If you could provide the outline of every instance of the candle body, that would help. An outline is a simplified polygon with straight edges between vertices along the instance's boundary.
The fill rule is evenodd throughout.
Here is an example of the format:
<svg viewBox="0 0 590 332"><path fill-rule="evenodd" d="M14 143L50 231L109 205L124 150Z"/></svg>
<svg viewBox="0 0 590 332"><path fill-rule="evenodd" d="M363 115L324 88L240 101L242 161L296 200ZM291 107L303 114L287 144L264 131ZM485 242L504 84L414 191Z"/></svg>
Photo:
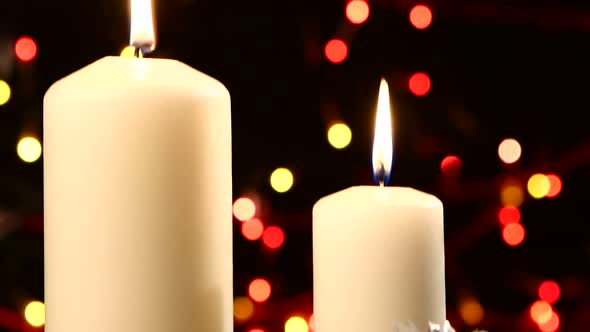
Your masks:
<svg viewBox="0 0 590 332"><path fill-rule="evenodd" d="M232 297L231 145L230 95L221 83L177 61L158 59L127 59L107 57L59 81L50 88L44 99L45 245L45 276L46 328L48 332L179 332L196 331L233 332Z"/></svg>
<svg viewBox="0 0 590 332"><path fill-rule="evenodd" d="M406 324L410 322L425 331L429 322L441 324L446 319L445 304L443 205L436 197L410 188L358 186L350 188L323 198L313 207L314 314L316 330L322 332L396 332L395 324Z"/></svg>

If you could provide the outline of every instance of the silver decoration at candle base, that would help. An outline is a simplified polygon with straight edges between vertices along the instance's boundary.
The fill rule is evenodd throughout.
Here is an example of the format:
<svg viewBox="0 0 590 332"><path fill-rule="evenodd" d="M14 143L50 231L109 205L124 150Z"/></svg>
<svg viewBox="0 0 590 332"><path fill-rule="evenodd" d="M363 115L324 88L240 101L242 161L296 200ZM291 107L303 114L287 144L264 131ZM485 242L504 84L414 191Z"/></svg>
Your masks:
<svg viewBox="0 0 590 332"><path fill-rule="evenodd" d="M428 328L427 330L417 327L415 323L411 322L401 323L394 323L393 332L457 332L451 325L449 321L445 321L442 325L432 322L428 322ZM472 332L488 332L483 330L475 330Z"/></svg>

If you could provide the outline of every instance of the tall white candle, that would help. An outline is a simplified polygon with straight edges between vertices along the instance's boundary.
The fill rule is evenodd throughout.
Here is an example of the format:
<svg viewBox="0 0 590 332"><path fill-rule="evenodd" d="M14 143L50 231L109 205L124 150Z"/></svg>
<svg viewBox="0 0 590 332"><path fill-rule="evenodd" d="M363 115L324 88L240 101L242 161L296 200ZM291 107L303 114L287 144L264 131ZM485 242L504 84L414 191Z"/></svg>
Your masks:
<svg viewBox="0 0 590 332"><path fill-rule="evenodd" d="M396 332L396 325L413 324L425 332L429 322L441 324L446 320L445 303L443 209L441 201L434 196L410 188L375 186L359 186L346 189L323 198L313 207L314 305L314 321L317 332ZM386 183L391 169L393 149L388 83L382 81L379 94L373 164L377 182Z"/></svg>
<svg viewBox="0 0 590 332"><path fill-rule="evenodd" d="M161 59L129 59L108 56L55 83L46 94L44 108L45 186L45 271L46 331L51 332L178 332L196 331L233 332L232 297L231 149L230 95L221 83L177 61ZM133 6L134 19L150 25L133 25L133 44L148 50L154 47L153 32L150 1L141 1L145 6Z"/></svg>

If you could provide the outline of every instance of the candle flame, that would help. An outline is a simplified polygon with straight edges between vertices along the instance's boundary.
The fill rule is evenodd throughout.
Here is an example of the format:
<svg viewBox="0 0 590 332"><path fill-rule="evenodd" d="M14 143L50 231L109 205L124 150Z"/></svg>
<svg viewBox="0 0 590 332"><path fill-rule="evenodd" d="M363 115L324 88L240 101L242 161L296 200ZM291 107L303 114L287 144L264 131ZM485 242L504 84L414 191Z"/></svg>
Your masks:
<svg viewBox="0 0 590 332"><path fill-rule="evenodd" d="M152 0L131 0L131 22L130 45L134 47L145 54L155 50L155 34L153 18Z"/></svg>
<svg viewBox="0 0 590 332"><path fill-rule="evenodd" d="M373 172L376 183L382 186L386 185L389 181L393 160L393 135L389 88L386 80L382 78L380 86L377 107L372 161L373 167Z"/></svg>

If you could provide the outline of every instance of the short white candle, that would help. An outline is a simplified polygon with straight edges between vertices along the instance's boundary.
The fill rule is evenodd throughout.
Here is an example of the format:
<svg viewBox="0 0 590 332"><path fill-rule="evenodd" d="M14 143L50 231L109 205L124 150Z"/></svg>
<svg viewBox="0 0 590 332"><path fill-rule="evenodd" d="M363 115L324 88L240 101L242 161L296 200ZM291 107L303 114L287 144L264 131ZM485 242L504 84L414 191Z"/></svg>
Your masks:
<svg viewBox="0 0 590 332"><path fill-rule="evenodd" d="M425 332L429 322L441 324L446 320L445 300L443 206L438 198L411 188L375 186L359 186L350 188L323 198L314 206L313 213L314 309L315 328L320 332L395 332L395 324L414 324ZM373 162L376 177L379 182L386 182L391 169L393 149L388 83L382 81L379 96Z"/></svg>
<svg viewBox="0 0 590 332"><path fill-rule="evenodd" d="M230 95L221 83L177 61L161 59L129 59L108 56L55 83L46 94L44 106L45 188L45 271L46 331L51 332L178 332L196 331L233 332L232 286L231 152ZM133 25L132 40L135 45L151 49L154 43L150 0L133 5L134 18L151 26Z"/></svg>

